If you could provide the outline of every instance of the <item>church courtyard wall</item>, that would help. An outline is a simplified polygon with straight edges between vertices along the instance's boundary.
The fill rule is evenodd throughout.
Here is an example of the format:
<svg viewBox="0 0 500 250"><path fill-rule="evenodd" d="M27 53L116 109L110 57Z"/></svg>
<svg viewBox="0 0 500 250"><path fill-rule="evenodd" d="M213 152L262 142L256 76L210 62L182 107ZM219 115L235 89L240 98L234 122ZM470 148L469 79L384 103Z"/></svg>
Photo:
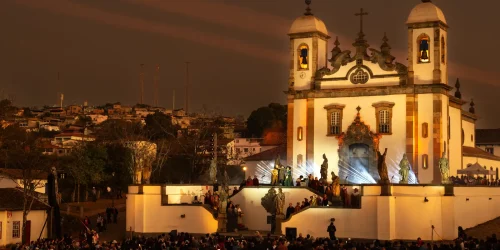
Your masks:
<svg viewBox="0 0 500 250"><path fill-rule="evenodd" d="M284 233L286 228L297 228L297 233L308 234L317 237L328 236L326 230L331 218L335 218L338 237L349 238L392 240L396 239L413 240L420 236L423 240L441 240L452 240L457 237L457 227L471 228L500 216L500 187L454 187L454 196L446 196L445 186L421 185L391 185L392 196L381 196L381 187L377 185L348 186L349 188L361 188L361 208L308 207L295 214L281 225ZM201 233L212 233L217 231L218 224L211 211L201 205L183 204L168 204L173 200L168 198L167 192L173 194L182 190L198 190L207 186L195 185L191 186L183 185L161 186L151 185L147 186L130 186L127 198L127 231L133 231L137 233L161 233L176 230L180 232ZM267 222L267 214L261 203L261 198L270 190L268 185L258 187L246 187L229 199L235 203L240 205L244 213L243 223L251 230L270 231L270 226ZM308 189L300 187L282 188L285 195L285 208L290 203L295 204L315 194ZM432 226L436 228L432 236Z"/></svg>

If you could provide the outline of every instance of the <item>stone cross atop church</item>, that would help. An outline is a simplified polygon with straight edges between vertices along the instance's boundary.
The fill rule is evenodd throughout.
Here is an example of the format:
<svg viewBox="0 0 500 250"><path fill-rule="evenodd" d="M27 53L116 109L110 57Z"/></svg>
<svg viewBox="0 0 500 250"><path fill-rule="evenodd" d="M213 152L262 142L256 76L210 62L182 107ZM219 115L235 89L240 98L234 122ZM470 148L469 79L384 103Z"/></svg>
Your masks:
<svg viewBox="0 0 500 250"><path fill-rule="evenodd" d="M307 16L308 15L313 15L311 11L310 4L311 4L311 0L305 0L306 6L307 4L306 12L303 14Z"/></svg>
<svg viewBox="0 0 500 250"><path fill-rule="evenodd" d="M365 13L362 7L360 10L360 13L355 13L355 16L359 16L360 18L360 34L363 34L363 16L370 14L366 12Z"/></svg>
<svg viewBox="0 0 500 250"><path fill-rule="evenodd" d="M363 25L363 16L365 16L369 14L368 12L365 12L363 8L361 8L359 13L355 13L355 16L359 16L360 18L360 32L358 33L358 37L353 44L353 45L356 49L356 54L355 56L358 61L358 64L362 64L362 60L369 60L369 57L366 51L369 46L367 42L364 38Z"/></svg>

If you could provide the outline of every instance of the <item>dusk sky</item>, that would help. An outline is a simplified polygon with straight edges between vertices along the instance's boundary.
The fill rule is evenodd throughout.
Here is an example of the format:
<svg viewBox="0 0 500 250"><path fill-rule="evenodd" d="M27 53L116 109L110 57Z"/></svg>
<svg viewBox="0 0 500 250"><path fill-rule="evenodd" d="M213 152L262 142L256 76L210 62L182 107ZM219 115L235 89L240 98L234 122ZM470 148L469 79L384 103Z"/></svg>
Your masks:
<svg viewBox="0 0 500 250"><path fill-rule="evenodd" d="M285 103L289 66L289 40L287 33L293 20L304 13L305 5L303 0L77 0L0 0L0 27L2 34L0 41L0 97L13 97L18 106L55 105L60 92L65 94L65 104L82 104L86 99L91 106L116 101L131 105L139 102L139 80L140 64L145 63L145 104L152 104L154 65L160 63L160 106L172 108L172 91L176 91L176 108L184 107L185 61L191 61L191 111L200 111L202 107L228 115L248 115L252 110L272 102ZM448 57L450 64L450 85L454 85L457 77L461 80L463 99L469 101L474 97L479 128L500 128L498 109L500 94L500 74L498 70L500 35L498 31L500 1L433 0L443 11L449 24ZM407 30L405 22L410 11L421 0L313 0L311 7L314 14L325 22L332 38L339 36L341 49L350 49L359 29L359 19L354 16L361 6L368 12L364 30L369 44L378 49L385 31L397 61L406 64ZM328 43L331 51L334 38ZM60 71L60 82L56 80Z"/></svg>

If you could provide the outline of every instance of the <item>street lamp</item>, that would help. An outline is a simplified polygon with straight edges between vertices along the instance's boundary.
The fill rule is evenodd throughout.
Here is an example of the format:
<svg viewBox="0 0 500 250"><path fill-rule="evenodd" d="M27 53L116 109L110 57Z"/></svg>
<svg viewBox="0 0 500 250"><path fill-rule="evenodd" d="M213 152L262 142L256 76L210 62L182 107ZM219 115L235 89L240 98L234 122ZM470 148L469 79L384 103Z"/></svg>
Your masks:
<svg viewBox="0 0 500 250"><path fill-rule="evenodd" d="M114 207L115 191L115 185L110 185L113 187L111 187L112 203L112 207ZM114 180L115 174L115 172L112 172L112 183L114 183L115 179Z"/></svg>
<svg viewBox="0 0 500 250"><path fill-rule="evenodd" d="M246 172L247 168L245 165L242 169L244 173L244 182L246 179Z"/></svg>

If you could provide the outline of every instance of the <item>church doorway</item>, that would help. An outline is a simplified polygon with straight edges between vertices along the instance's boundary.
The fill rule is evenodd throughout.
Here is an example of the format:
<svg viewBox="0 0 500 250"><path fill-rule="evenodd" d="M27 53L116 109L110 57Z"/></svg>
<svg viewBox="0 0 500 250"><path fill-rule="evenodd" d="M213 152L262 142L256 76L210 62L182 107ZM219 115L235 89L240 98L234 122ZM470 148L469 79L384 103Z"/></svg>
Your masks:
<svg viewBox="0 0 500 250"><path fill-rule="evenodd" d="M349 146L349 164L351 168L356 169L357 172L368 172L369 170L369 146L365 144L361 143L354 143Z"/></svg>
<svg viewBox="0 0 500 250"><path fill-rule="evenodd" d="M368 126L362 121L358 110L357 116L351 125L347 129L347 131L342 133L338 138L339 142L339 148L338 152L339 158L339 177L343 183L358 184L375 184L380 177L379 177L377 169L376 152L378 148L379 136L371 131L369 126Z"/></svg>

